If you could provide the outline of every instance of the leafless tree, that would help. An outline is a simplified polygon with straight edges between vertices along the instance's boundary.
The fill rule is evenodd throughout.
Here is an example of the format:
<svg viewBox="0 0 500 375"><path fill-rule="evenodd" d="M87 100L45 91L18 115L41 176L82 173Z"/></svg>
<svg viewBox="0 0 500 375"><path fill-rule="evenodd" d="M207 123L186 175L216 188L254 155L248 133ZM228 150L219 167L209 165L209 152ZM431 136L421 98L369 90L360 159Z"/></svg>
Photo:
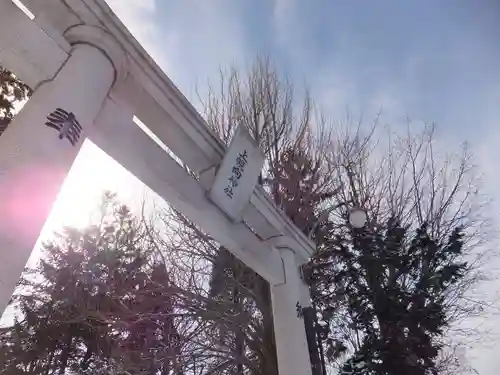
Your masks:
<svg viewBox="0 0 500 375"><path fill-rule="evenodd" d="M481 192L481 180L471 154L466 144L454 150L440 143L435 126L408 123L397 127L381 126L379 114L368 127L349 118L341 123L331 122L314 104L308 92L297 95L290 81L279 74L267 58L258 58L246 75L234 68L221 72L219 83L210 86L206 97L200 98L205 119L227 145L238 125L246 126L265 152L266 162L259 180L278 206L306 233L316 228L313 234L321 252L321 220L335 226L339 232L345 229L349 208L360 207L367 211L371 228L381 229L390 217L396 217L404 224L415 228L425 222L429 224L433 238L445 239L456 226L464 227L467 235L466 243L470 267L467 275L448 297L448 319L450 326L478 312L478 303L466 295L472 285L481 279L481 264L491 252L489 246L493 233L487 210L489 200ZM156 222L159 251L171 273L177 276L177 285L214 303L204 305L197 313L205 320L204 333L199 335L193 355L206 372L216 374L235 373L277 374L269 290L267 283L236 259L213 239L175 210L167 209L161 213L161 229ZM349 337L353 351L358 344L360 334L353 326L349 311L340 307L330 323L334 334ZM282 173L288 162L310 172L309 185L306 189L300 176ZM214 291L214 279L216 272L222 272L222 284ZM450 352L443 354L443 367L450 368Z"/></svg>
<svg viewBox="0 0 500 375"><path fill-rule="evenodd" d="M196 361L215 373L231 373L277 374L270 292L268 283L238 260L209 236L190 222L180 213L172 209L166 209L158 217L163 224L163 231L157 234L159 251L169 269L169 274L177 275L176 283L206 298L211 298L216 302L210 306L215 310L200 309L199 314L212 323L206 325L206 336L201 335L196 345L211 354ZM216 90L211 85L207 98L201 102L207 122L228 145L237 125L244 124L266 153L266 164L259 181L273 197L276 204L291 216L295 216L297 222L304 229L310 223L293 213L297 211L301 209L299 200L282 200L282 194L285 182L282 170L285 151L295 150L313 160L310 167L315 169L318 182L307 198L313 203L314 198L331 189L331 174L326 169L330 165L321 161L330 144L330 134L324 118L315 121L311 101L308 95L301 99L299 105L294 101L293 88L288 80L279 76L267 58L260 58L244 78L236 68L221 73L220 89ZM298 196L298 181L288 187L291 192L290 196ZM221 309L225 309L232 316L221 316ZM215 346L213 341L214 334L218 339ZM221 359L213 363L213 358ZM307 206L313 208L313 204Z"/></svg>

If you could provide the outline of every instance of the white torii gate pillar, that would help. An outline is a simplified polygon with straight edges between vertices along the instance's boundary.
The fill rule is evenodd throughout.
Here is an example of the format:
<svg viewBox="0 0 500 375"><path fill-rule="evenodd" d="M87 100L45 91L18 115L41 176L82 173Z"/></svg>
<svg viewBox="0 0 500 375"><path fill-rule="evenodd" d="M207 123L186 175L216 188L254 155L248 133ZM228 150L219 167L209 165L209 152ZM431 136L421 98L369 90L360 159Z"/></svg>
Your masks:
<svg viewBox="0 0 500 375"><path fill-rule="evenodd" d="M33 95L0 138L0 312L5 309L61 187L78 153L85 136L85 129L93 124L114 82L119 74L119 69L125 56L114 42L111 36L102 30L91 26L77 26L66 33L66 39L73 45L68 58L53 79L43 83L34 91ZM64 113L73 114L65 121L58 121ZM47 117L58 109L64 110L55 116ZM51 121L59 130L45 124Z"/></svg>
<svg viewBox="0 0 500 375"><path fill-rule="evenodd" d="M281 261L274 271L280 282L274 282L270 280L273 316L279 373L285 375L312 375L312 369L305 326L302 311L303 307L310 306L310 296L308 287L302 280L298 266L308 261L299 244L286 236L278 236L263 242L262 251L265 251L266 244L270 245L274 254L278 253ZM250 135L243 125L239 125L220 165L209 193L210 200L215 204L229 217L236 222L241 222L245 207L249 202L263 165L265 158L257 143ZM233 183L236 178L237 183Z"/></svg>
<svg viewBox="0 0 500 375"><path fill-rule="evenodd" d="M275 247L280 253L282 260L285 279L285 283L271 286L272 304L278 367L280 374L300 375L312 375L312 370L304 322L302 314L302 308L310 306L310 297L308 288L301 278L299 270L299 263L294 251L291 246L285 243L276 242Z"/></svg>

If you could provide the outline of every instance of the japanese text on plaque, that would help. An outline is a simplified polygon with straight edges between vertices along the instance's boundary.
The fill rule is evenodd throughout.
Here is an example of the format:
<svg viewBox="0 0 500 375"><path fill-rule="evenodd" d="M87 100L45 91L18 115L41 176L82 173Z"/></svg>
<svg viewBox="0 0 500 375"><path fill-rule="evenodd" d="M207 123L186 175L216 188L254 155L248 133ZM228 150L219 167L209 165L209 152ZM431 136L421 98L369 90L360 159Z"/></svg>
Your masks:
<svg viewBox="0 0 500 375"><path fill-rule="evenodd" d="M224 190L225 194L232 200L234 194L233 189L238 186L240 180L243 175L245 167L248 161L247 160L248 155L247 150L243 150L245 151L239 153L233 166L231 175L228 179L228 186Z"/></svg>

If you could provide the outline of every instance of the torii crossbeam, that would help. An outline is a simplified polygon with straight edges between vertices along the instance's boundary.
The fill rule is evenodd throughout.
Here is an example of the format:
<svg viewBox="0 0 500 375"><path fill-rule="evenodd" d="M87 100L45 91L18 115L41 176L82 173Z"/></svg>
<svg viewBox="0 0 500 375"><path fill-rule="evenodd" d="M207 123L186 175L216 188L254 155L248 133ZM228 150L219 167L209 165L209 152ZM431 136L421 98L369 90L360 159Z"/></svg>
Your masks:
<svg viewBox="0 0 500 375"><path fill-rule="evenodd" d="M34 17L30 17L10 0L0 0L0 64L13 72L34 90L33 95L0 138L0 312L5 308L49 213L63 181L78 153L83 141L87 137L159 195L179 210L268 281L271 286L279 371L283 375L311 375L311 367L304 324L296 312L297 302L303 306L309 305L308 289L300 277L299 266L307 261L313 250L313 245L276 207L261 187L256 186L244 199L238 221L232 218L210 199L209 194L226 151L220 139L211 131L198 113L128 31L103 0L22 0ZM135 115L199 178L194 178L132 121Z"/></svg>

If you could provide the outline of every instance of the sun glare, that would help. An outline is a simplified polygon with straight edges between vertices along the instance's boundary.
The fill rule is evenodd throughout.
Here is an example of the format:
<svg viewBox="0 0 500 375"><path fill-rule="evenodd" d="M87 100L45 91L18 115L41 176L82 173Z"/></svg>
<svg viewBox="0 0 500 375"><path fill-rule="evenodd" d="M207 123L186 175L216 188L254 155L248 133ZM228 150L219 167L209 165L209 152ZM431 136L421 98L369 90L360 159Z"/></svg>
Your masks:
<svg viewBox="0 0 500 375"><path fill-rule="evenodd" d="M69 226L77 228L82 228L91 223L95 218L103 192L108 191L115 192L124 203L133 205L141 201L144 196L144 185L115 161L91 142L86 140L69 173L53 206L52 211L45 226L41 237L49 236L53 231L65 226Z"/></svg>

